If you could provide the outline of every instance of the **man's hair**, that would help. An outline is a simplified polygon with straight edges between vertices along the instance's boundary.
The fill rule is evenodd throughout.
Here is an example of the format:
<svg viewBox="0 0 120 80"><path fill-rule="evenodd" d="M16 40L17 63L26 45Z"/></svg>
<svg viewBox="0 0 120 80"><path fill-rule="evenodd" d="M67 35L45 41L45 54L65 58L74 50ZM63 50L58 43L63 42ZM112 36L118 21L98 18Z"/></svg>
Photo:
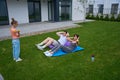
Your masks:
<svg viewBox="0 0 120 80"><path fill-rule="evenodd" d="M65 29L63 32L65 32L67 34L68 33Z"/></svg>

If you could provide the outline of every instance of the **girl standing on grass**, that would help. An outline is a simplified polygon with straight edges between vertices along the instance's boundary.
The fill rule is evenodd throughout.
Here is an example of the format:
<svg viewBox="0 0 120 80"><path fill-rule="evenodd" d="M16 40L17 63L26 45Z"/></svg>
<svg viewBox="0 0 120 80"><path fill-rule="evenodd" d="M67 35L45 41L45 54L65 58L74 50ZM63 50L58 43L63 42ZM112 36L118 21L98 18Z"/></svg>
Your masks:
<svg viewBox="0 0 120 80"><path fill-rule="evenodd" d="M19 42L20 35L20 31L15 28L18 26L18 22L15 20L13 19L15 18L12 18L10 31L11 33L12 39L13 53L13 58L16 62L21 61L23 60L19 57L20 55L20 40Z"/></svg>

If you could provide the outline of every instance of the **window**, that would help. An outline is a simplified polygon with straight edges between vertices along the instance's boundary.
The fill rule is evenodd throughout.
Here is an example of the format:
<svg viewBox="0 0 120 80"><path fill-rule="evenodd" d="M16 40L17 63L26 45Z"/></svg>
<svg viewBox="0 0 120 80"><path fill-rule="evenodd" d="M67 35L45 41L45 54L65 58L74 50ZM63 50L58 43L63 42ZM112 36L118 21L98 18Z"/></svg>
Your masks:
<svg viewBox="0 0 120 80"><path fill-rule="evenodd" d="M111 9L111 14L117 14L118 10L118 4L112 4Z"/></svg>
<svg viewBox="0 0 120 80"><path fill-rule="evenodd" d="M0 25L8 24L9 23L8 18L8 14L6 2L5 0L0 0Z"/></svg>
<svg viewBox="0 0 120 80"><path fill-rule="evenodd" d="M103 14L103 6L104 8L103 4L99 4L98 7L98 13Z"/></svg>
<svg viewBox="0 0 120 80"><path fill-rule="evenodd" d="M29 21L32 22L37 22L41 21L41 10L40 1L36 0L28 0L28 7L29 17Z"/></svg>
<svg viewBox="0 0 120 80"><path fill-rule="evenodd" d="M72 11L72 1L70 0L60 0L59 3L59 20L62 21L67 20L71 20L72 14L71 15Z"/></svg>
<svg viewBox="0 0 120 80"><path fill-rule="evenodd" d="M89 13L93 13L93 5L89 5Z"/></svg>

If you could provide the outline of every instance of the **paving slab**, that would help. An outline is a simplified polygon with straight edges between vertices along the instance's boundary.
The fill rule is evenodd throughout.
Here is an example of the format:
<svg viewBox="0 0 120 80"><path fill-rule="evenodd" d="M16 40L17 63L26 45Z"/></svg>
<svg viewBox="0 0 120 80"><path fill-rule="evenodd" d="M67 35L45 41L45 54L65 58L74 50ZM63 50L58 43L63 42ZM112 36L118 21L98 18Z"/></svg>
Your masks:
<svg viewBox="0 0 120 80"><path fill-rule="evenodd" d="M19 24L17 28L19 31L20 29L21 36L24 37L22 36L27 36L32 35L39 34L43 33L48 32L59 30L70 28L77 27L77 24L74 23L79 23L84 21L65 21L63 22L38 22L23 24ZM10 39L11 38L10 29L10 25L6 25L4 26L0 26L0 42L1 40ZM86 20L86 22L93 21L91 20Z"/></svg>

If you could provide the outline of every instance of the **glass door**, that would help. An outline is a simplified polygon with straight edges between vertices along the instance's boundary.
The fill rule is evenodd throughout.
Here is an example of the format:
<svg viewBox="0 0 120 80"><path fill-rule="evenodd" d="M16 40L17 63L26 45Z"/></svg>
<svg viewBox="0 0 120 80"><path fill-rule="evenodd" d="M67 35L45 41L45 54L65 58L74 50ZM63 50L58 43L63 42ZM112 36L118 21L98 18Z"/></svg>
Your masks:
<svg viewBox="0 0 120 80"><path fill-rule="evenodd" d="M54 21L54 11L53 0L48 0L48 20L50 21Z"/></svg>
<svg viewBox="0 0 120 80"><path fill-rule="evenodd" d="M59 5L59 19L60 21L64 21L71 20L72 12L72 1L70 0L60 0Z"/></svg>
<svg viewBox="0 0 120 80"><path fill-rule="evenodd" d="M40 1L28 1L28 5L29 17L29 21L32 22L37 22L41 21L41 12Z"/></svg>
<svg viewBox="0 0 120 80"><path fill-rule="evenodd" d="M0 25L4 25L9 24L8 16L8 12L7 7L6 0L0 0Z"/></svg>
<svg viewBox="0 0 120 80"><path fill-rule="evenodd" d="M34 2L34 9L35 13L34 11L35 15L35 21L41 21L41 17L40 14L41 16L40 11L41 13L40 8L40 2Z"/></svg>

